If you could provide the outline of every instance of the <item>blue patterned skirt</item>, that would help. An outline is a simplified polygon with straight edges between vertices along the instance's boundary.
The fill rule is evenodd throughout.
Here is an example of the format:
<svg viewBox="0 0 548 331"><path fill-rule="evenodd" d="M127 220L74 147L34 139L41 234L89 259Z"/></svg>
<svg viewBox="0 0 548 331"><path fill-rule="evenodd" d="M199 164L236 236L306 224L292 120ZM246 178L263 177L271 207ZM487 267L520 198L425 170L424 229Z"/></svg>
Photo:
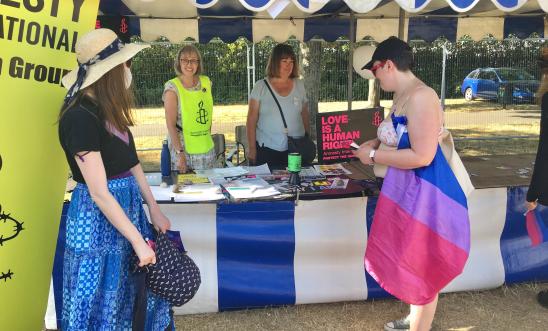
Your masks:
<svg viewBox="0 0 548 331"><path fill-rule="evenodd" d="M76 330L131 330L136 289L135 282L130 271L130 260L133 254L132 246L111 224L93 201L86 184L77 184L73 194L66 221L66 246L63 271L63 301L61 326L63 331ZM139 188L133 176L108 180L108 189L143 236L152 238L152 230L142 206L142 200ZM170 306L168 302L152 294L148 294L145 330L164 331L170 322Z"/></svg>

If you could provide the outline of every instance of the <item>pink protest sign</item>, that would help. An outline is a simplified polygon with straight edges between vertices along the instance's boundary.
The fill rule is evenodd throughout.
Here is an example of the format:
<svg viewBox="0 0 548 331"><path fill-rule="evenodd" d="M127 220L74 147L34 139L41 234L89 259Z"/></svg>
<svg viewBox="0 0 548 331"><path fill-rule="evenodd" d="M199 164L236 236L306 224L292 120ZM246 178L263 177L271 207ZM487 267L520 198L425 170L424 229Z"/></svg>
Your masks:
<svg viewBox="0 0 548 331"><path fill-rule="evenodd" d="M378 126L384 117L384 108L372 108L358 110L321 113L317 115L316 127L317 133L318 159L320 164L327 163L333 163L346 161L353 157L349 144L353 141L359 144L376 137L376 131Z"/></svg>

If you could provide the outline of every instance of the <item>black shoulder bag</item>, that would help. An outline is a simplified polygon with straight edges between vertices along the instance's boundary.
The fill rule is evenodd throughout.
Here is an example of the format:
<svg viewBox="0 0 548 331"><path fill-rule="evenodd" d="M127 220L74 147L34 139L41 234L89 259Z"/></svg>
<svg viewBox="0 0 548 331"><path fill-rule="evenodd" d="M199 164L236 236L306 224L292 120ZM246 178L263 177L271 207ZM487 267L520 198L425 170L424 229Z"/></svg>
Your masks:
<svg viewBox="0 0 548 331"><path fill-rule="evenodd" d="M296 137L290 137L288 134L287 124L280 105L272 89L266 79L263 79L266 85L278 107L283 123L284 127L284 131L288 138L288 153L299 153L301 156L302 163L306 165L310 165L316 157L316 146L308 134L306 132L304 137L294 138Z"/></svg>

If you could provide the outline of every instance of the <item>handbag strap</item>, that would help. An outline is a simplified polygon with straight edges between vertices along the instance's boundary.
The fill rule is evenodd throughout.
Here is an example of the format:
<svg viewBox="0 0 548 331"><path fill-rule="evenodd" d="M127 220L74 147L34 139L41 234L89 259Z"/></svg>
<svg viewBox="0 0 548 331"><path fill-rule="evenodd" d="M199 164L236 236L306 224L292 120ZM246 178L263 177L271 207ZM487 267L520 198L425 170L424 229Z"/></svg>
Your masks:
<svg viewBox="0 0 548 331"><path fill-rule="evenodd" d="M287 124L280 105L278 100L275 95L272 89L266 79L264 79L264 81L273 98L277 105L283 122L284 127L284 131L286 134L287 135L288 133Z"/></svg>

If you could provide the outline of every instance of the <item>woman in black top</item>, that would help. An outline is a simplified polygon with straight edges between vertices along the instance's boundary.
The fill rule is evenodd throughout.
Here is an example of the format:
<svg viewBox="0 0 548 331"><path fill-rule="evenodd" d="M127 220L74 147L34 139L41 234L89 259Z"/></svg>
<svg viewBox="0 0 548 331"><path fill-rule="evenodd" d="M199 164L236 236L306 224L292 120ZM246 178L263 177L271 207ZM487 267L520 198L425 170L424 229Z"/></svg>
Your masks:
<svg viewBox="0 0 548 331"><path fill-rule="evenodd" d="M544 220L548 220L548 48L544 48L542 56L539 62L542 72L542 82L537 94L541 102L541 112L540 131L538 147L532 178L526 198L526 207L528 211L539 208L546 216ZM548 309L548 291L544 290L538 294L538 302Z"/></svg>
<svg viewBox="0 0 548 331"><path fill-rule="evenodd" d="M73 193L66 221L66 242L63 273L63 301L61 323L61 330L131 330L136 287L130 273L130 260L135 251L141 266L156 263L155 253L143 238L152 238L153 233L142 206L142 198L147 202L153 226L164 233L170 226L170 222L160 210L153 197L136 154L135 145L129 127L134 124L131 115L132 95L129 89L131 83L130 58L147 46L134 44L123 45L114 32L107 29L97 29L81 37L76 45L79 67L63 78L63 85L69 89L59 116L59 138L74 178L78 183ZM150 293L147 298L146 330L164 330L171 324L170 307L168 302Z"/></svg>
<svg viewBox="0 0 548 331"><path fill-rule="evenodd" d="M545 206L548 206L548 48L543 49L543 57L539 62L542 69L542 82L537 94L541 102L541 112L540 131L538 148L532 177L529 189L527 193L527 202L526 206L528 210L532 210L536 208L537 202Z"/></svg>

